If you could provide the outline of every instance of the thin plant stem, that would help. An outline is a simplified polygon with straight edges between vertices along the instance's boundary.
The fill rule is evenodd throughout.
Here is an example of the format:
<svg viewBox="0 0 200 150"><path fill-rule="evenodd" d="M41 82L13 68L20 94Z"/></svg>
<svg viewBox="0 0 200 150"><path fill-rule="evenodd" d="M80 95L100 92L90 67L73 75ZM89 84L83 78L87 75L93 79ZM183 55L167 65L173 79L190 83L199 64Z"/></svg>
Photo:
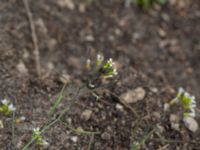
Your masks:
<svg viewBox="0 0 200 150"><path fill-rule="evenodd" d="M12 116L12 143L14 147L15 144L15 111L13 111Z"/></svg>
<svg viewBox="0 0 200 150"><path fill-rule="evenodd" d="M76 129L72 127L66 123L64 121L60 120L65 126L74 132L80 135L82 134L83 135L91 135L100 134L100 132L97 132L93 131L95 132L91 131L87 131L79 129Z"/></svg>
<svg viewBox="0 0 200 150"><path fill-rule="evenodd" d="M93 134L90 139L90 140L87 150L91 150L92 145L94 138L94 134Z"/></svg>

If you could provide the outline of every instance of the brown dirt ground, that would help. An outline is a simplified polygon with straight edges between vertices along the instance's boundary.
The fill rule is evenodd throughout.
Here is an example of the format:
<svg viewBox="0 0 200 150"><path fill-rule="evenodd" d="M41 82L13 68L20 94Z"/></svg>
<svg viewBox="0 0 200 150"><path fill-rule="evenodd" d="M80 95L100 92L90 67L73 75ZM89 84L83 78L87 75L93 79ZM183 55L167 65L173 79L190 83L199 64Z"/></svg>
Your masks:
<svg viewBox="0 0 200 150"><path fill-rule="evenodd" d="M97 100L93 95L89 94L82 95L76 105L62 119L64 123L60 122L44 134L50 145L49 150L76 150L87 149L91 142L91 149L98 150L129 150L134 143L140 142L146 137L142 149L153 150L164 149L171 150L178 149L193 150L200 149L200 132L192 133L185 128L182 122L180 122L180 131L172 130L169 120L169 114L163 114L163 104L175 96L177 88L181 86L197 97L197 106L199 105L200 94L199 90L200 86L200 39L200 0L186 0L173 4L172 1L161 7L157 5L148 10L143 10L132 4L127 9L122 0L97 0L92 3L77 0L73 1L74 6L59 6L58 1L48 0L39 1L29 0L31 10L35 24L39 45L42 72L42 76L38 78L36 72L31 34L27 14L22 0L0 0L0 99L7 98L17 106L16 117L26 116L27 120L15 126L14 143L12 136L12 117L6 117L1 114L0 118L4 124L4 128L0 130L0 149L4 150L21 149L31 136L32 128L44 125L47 119L48 111L56 96L63 86L62 76L70 77L66 91L69 95L64 98L62 108L67 107L70 97L74 94L74 90L83 83L86 77L83 69L85 61L88 57L95 58L97 53L102 52L107 58L112 57L116 62L119 72L119 82L109 90L119 96L130 89L142 86L147 94L143 100L129 106L135 110L139 116L138 119L129 108L123 105L123 111L116 109L116 105L120 103L117 97L104 91L98 93L101 99ZM87 131L96 131L100 134L90 135L79 135L68 126L74 129L81 128ZM87 109L92 110L92 115L89 120L84 120L81 116L82 112ZM162 129L161 138L154 132L150 133L158 124ZM200 122L200 109L197 107L196 121ZM73 142L73 137L77 137L77 141ZM36 145L31 149L39 149Z"/></svg>

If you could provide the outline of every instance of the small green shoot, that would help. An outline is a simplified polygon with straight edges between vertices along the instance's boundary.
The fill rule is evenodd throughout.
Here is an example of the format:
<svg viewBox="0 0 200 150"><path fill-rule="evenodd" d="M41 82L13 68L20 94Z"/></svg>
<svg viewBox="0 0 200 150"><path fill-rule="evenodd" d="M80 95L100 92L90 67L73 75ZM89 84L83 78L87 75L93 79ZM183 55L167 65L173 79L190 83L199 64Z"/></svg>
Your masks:
<svg viewBox="0 0 200 150"><path fill-rule="evenodd" d="M55 100L54 104L53 105L50 110L49 114L51 117L52 113L53 115L56 109L63 99L64 98L64 94L62 93L64 93L65 85L64 85L61 91Z"/></svg>
<svg viewBox="0 0 200 150"><path fill-rule="evenodd" d="M131 147L131 150L139 150L143 147L145 143L156 130L156 128L153 129L148 133L138 142L134 142Z"/></svg>

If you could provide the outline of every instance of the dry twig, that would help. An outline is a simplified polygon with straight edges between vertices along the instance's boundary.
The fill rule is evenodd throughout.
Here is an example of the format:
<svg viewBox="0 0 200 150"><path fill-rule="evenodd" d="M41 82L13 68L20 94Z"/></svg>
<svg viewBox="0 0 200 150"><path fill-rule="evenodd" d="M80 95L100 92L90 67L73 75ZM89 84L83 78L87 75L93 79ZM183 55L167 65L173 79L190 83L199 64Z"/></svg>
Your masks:
<svg viewBox="0 0 200 150"><path fill-rule="evenodd" d="M28 0L23 0L24 5L26 10L27 15L30 25L32 40L34 48L35 61L37 73L37 74L40 78L41 73L40 62L40 54L39 50L38 41L36 34L35 27L31 11L30 12L30 8L29 5Z"/></svg>

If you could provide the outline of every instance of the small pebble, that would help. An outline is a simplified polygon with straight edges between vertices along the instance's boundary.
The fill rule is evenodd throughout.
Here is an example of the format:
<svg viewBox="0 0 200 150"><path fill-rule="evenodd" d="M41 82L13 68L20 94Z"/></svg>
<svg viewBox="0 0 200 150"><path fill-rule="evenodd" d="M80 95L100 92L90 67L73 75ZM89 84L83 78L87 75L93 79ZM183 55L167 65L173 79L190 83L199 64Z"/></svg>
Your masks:
<svg viewBox="0 0 200 150"><path fill-rule="evenodd" d="M87 121L91 118L92 112L91 110L87 110L83 111L81 115L81 119L85 120L86 121Z"/></svg>
<svg viewBox="0 0 200 150"><path fill-rule="evenodd" d="M27 74L28 72L28 70L23 62L21 61L17 66L18 71L22 74Z"/></svg>
<svg viewBox="0 0 200 150"><path fill-rule="evenodd" d="M170 106L168 103L165 103L164 106L164 111L168 111Z"/></svg>
<svg viewBox="0 0 200 150"><path fill-rule="evenodd" d="M65 7L71 10L74 10L75 9L75 5L73 1L74 0L58 0L57 2L60 7L64 8Z"/></svg>
<svg viewBox="0 0 200 150"><path fill-rule="evenodd" d="M122 105L118 103L116 105L116 109L120 111L123 111L124 109Z"/></svg>
<svg viewBox="0 0 200 150"><path fill-rule="evenodd" d="M143 100L146 94L146 90L145 92L144 88L140 87L135 88L137 89L130 90L125 93L123 93L120 97L127 103L135 103L139 101Z"/></svg>
<svg viewBox="0 0 200 150"><path fill-rule="evenodd" d="M77 143L78 139L78 137L77 136L73 136L70 138L72 142Z"/></svg>
<svg viewBox="0 0 200 150"><path fill-rule="evenodd" d="M152 87L151 90L153 93L157 93L158 91L159 90L155 87Z"/></svg>
<svg viewBox="0 0 200 150"><path fill-rule="evenodd" d="M184 116L183 121L185 125L190 131L195 132L198 130L199 126L197 122L194 118L190 117L185 117Z"/></svg>
<svg viewBox="0 0 200 150"><path fill-rule="evenodd" d="M101 134L101 138L104 140L110 140L111 139L111 135L109 133L105 132Z"/></svg>
<svg viewBox="0 0 200 150"><path fill-rule="evenodd" d="M159 119L161 118L161 116L159 112L153 112L152 115L154 118Z"/></svg>
<svg viewBox="0 0 200 150"><path fill-rule="evenodd" d="M170 115L170 119L169 119L171 124L171 128L178 131L180 130L180 126L179 121L180 120L178 116L174 114L172 114Z"/></svg>

